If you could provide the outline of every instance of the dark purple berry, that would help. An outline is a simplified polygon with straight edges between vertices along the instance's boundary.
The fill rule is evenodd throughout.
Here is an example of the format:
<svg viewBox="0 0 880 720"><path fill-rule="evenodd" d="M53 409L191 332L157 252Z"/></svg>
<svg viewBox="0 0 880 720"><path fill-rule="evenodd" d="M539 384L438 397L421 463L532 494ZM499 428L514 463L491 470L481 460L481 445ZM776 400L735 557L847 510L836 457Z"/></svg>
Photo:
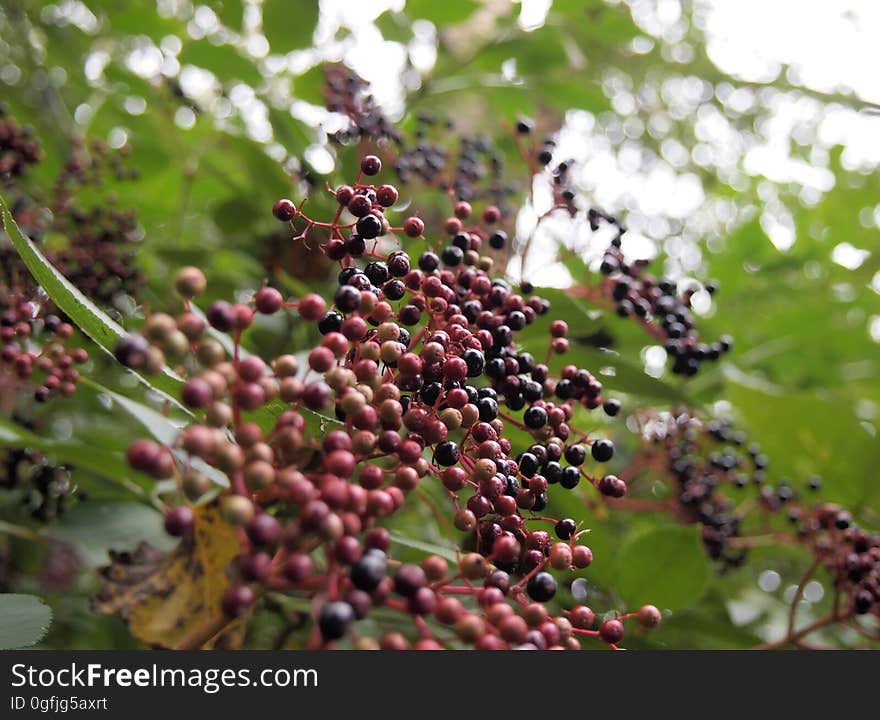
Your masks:
<svg viewBox="0 0 880 720"><path fill-rule="evenodd" d="M541 571L532 576L525 587L530 598L537 602L546 602L550 600L556 595L557 585L555 578L548 572Z"/></svg>
<svg viewBox="0 0 880 720"><path fill-rule="evenodd" d="M318 624L322 637L327 641L337 640L343 637L346 633L350 624L355 621L355 612L349 603L341 601L327 602L321 607Z"/></svg>

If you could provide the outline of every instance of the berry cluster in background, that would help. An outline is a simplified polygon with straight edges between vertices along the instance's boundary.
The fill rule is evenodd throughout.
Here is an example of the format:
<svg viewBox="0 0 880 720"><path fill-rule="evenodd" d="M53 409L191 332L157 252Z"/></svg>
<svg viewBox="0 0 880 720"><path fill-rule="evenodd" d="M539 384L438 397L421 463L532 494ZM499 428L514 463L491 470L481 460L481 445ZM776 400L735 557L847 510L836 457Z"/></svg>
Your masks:
<svg viewBox="0 0 880 720"><path fill-rule="evenodd" d="M99 202L80 203L77 196L85 190L99 190L108 174L118 180L136 179L138 173L124 166L121 155L101 143L75 142L50 187L42 187L32 176L37 165L45 160L45 153L33 132L0 107L0 185L19 226L40 246L53 265L87 297L107 308L113 308L121 296L135 296L143 286L143 277L135 262L140 237L135 212ZM82 338L76 336L74 324L60 311L32 277L28 269L8 240L0 237L0 412L31 430L37 430L41 421L35 417L33 402L41 404L53 398L70 398L76 391L81 369L90 360ZM49 464L40 452L28 448L4 449L0 475L0 485L21 492L21 501L38 520L47 521L60 515L76 490L68 468ZM51 247L43 244L50 239L56 241Z"/></svg>
<svg viewBox="0 0 880 720"><path fill-rule="evenodd" d="M412 132L403 132L387 117L375 102L369 84L344 64L328 64L324 70L325 79L324 92L326 109L346 117L348 127L334 134L332 140L343 145L359 141L369 142L383 147L383 154L393 167L399 181L408 185L416 182L450 193L451 197L467 202L481 201L496 208L500 218L509 218L515 209L511 201L518 188L506 178L503 154L495 147L492 139L486 136L473 136L457 132L451 119L434 113L418 113Z"/></svg>
<svg viewBox="0 0 880 720"><path fill-rule="evenodd" d="M638 510L670 512L683 522L700 524L705 550L727 570L743 565L750 549L771 535L774 542L806 548L815 560L801 580L798 596L820 566L824 566L833 579L835 620L843 620L850 616L880 612L880 536L858 527L847 509L835 504L814 501L822 486L821 477L811 476L798 483L786 477L771 478L770 461L759 446L725 419L702 420L694 411L670 413L641 412L639 419L643 444L627 471L638 497L643 484L662 474L668 481L669 497L655 501L635 500ZM785 519L782 525L772 522L777 516Z"/></svg>
<svg viewBox="0 0 880 720"><path fill-rule="evenodd" d="M38 244L50 234L64 239L64 245L45 248L45 254L55 267L84 294L104 307L112 307L120 295L136 295L144 281L134 261L139 237L135 212L95 202L83 207L76 198L84 188L99 188L106 173L110 172L118 179L135 178L137 173L124 167L119 155L101 143L76 143L50 188L40 188L29 176L31 169L44 158L41 146L28 129L20 127L13 117L0 113L0 179L17 224ZM38 403L55 396L72 396L80 373L75 367L88 361L88 352L80 347L69 347L75 328L34 281L28 269L8 241L0 240L0 381L8 407L16 407L16 398L25 388Z"/></svg>

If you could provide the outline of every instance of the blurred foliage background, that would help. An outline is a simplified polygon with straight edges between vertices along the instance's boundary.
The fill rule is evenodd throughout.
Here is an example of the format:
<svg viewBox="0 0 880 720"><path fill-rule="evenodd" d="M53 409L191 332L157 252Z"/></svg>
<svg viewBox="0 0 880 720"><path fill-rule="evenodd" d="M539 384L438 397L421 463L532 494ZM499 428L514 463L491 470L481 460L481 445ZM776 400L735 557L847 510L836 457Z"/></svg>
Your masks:
<svg viewBox="0 0 880 720"><path fill-rule="evenodd" d="M551 293L558 314L614 352L583 345L582 351L627 409L688 404L735 420L770 456L773 477L823 476L823 498L847 504L861 524L880 526L880 445L876 437L880 327L880 140L879 96L814 77L783 57L732 68L719 35L718 3L689 0L468 1L157 0L63 0L57 3L5 0L0 7L0 100L14 117L34 128L46 151L31 180L48 188L69 154L72 138L87 136L126 150L125 165L139 172L138 179L107 179L97 193L137 212L141 242L136 260L148 283L140 297L117 296L109 310L124 326L137 327L146 307L164 308L175 268L197 263L210 278L209 297L245 297L267 277L292 294L333 281L332 270L312 261L280 231L269 210L277 197L314 195L314 207L330 209L323 186L352 178L362 146L332 142L344 121L324 108L322 62L345 62L370 82L384 113L411 133L421 112L450 117L457 133L489 136L505 157L506 175L528 178L508 132L521 114L534 118L539 132L559 132L559 155L575 159L574 182L587 198L622 217L629 229L623 250L651 258L675 278L718 279L720 292L696 305L705 337L731 334L735 352L687 382L665 371L665 352L630 322L570 302L564 292ZM19 489L0 490L0 585L4 592L34 593L52 608L53 620L41 647L117 648L137 646L120 620L88 610L98 583L93 568L106 562L108 548L132 548L140 538L167 548L148 487L125 475L121 450L143 432L144 408L157 407L156 399L95 352L86 375L100 382L41 412L36 425L48 456L70 466L81 501L46 525L31 522ZM573 495L567 512L587 519L597 560L574 590L601 611L651 601L672 612L660 631L628 644L637 647L747 647L782 633L794 585L809 560L796 550L774 546L754 550L746 566L721 574L704 555L693 527L680 527L661 515L598 512ZM605 244L556 219L540 226L526 268L514 257L508 270L541 286L566 287L596 268ZM306 347L304 329L271 317L249 334L250 348L267 353ZM394 529L401 541L452 547L457 538L417 507ZM519 247L534 231L543 189L518 185L515 227ZM448 211L448 198L412 183L400 185L402 200L437 220ZM802 602L804 618L823 611L830 600L820 577ZM264 646L278 630L270 619L255 625L248 643ZM858 645L858 635L839 628L831 642ZM85 448L105 453L107 468L87 461ZM7 427L0 446L28 444ZM545 261L566 247L574 259L562 264ZM854 13L844 19L857 33L867 21ZM796 15L779 33L799 33ZM621 448L630 429L616 423ZM138 402L128 407L106 388Z"/></svg>

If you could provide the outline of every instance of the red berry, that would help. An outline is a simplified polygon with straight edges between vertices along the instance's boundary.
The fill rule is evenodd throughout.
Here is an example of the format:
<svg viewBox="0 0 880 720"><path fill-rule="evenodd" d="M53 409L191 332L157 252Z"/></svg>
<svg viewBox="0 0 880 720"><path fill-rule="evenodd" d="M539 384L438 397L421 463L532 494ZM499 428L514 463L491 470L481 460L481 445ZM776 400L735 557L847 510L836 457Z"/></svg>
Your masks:
<svg viewBox="0 0 880 720"><path fill-rule="evenodd" d="M377 189L376 194L378 203L384 207L391 207L398 201L398 191L394 186L388 185L383 185Z"/></svg>
<svg viewBox="0 0 880 720"><path fill-rule="evenodd" d="M342 206L347 206L354 196L354 191L352 187L348 185L342 185L337 188L335 195L338 203Z"/></svg>
<svg viewBox="0 0 880 720"><path fill-rule="evenodd" d="M252 382L244 382L237 385L233 393L233 397L236 403L243 409L248 411L252 411L257 409L265 402L266 398L265 391L260 384Z"/></svg>
<svg viewBox="0 0 880 720"><path fill-rule="evenodd" d="M317 321L322 317L326 310L326 302L322 296L315 294L309 294L300 299L298 306L298 310L301 317L308 321Z"/></svg>
<svg viewBox="0 0 880 720"><path fill-rule="evenodd" d="M501 214L499 208L493 205L485 207L483 214L483 220L488 224L492 224L496 223L500 220Z"/></svg>
<svg viewBox="0 0 880 720"><path fill-rule="evenodd" d="M333 367L335 360L333 352L327 347L321 346L313 349L309 354L308 359L310 368L315 371L320 373L324 373L328 371Z"/></svg>
<svg viewBox="0 0 880 720"><path fill-rule="evenodd" d="M247 382L256 382L265 374L266 367L262 359L256 356L250 356L239 363L238 373L240 378Z"/></svg>
<svg viewBox="0 0 880 720"><path fill-rule="evenodd" d="M618 619L611 619L602 623L599 628L599 634L602 640L609 644L617 644L622 640L624 633L624 626Z"/></svg>
<svg viewBox="0 0 880 720"><path fill-rule="evenodd" d="M619 498L625 496L627 489L626 483L614 475L607 475L600 480L597 487L601 494L615 498Z"/></svg>
<svg viewBox="0 0 880 720"><path fill-rule="evenodd" d="M573 608L569 613L569 619L573 627L581 629L590 629L595 621L595 613L589 607L580 605Z"/></svg>
<svg viewBox="0 0 880 720"><path fill-rule="evenodd" d="M268 553L262 552L258 552L240 556L238 560L239 573L243 579L247 581L264 582L269 576L271 569L272 558Z"/></svg>
<svg viewBox="0 0 880 720"><path fill-rule="evenodd" d="M366 155L361 162L361 171L368 176L375 176L380 172L382 164L380 158L374 155Z"/></svg>
<svg viewBox="0 0 880 720"><path fill-rule="evenodd" d="M362 195L355 195L348 204L348 210L356 217L364 217L368 215L372 208L372 204L366 196Z"/></svg>
<svg viewBox="0 0 880 720"><path fill-rule="evenodd" d="M239 330L247 329L253 323L254 312L251 308L243 304L238 304L233 307L235 315L235 328Z"/></svg>
<svg viewBox="0 0 880 720"><path fill-rule="evenodd" d="M273 314L279 311L283 305L283 297L277 289L266 286L261 288L255 295L255 306L260 313L267 314Z"/></svg>
<svg viewBox="0 0 880 720"><path fill-rule="evenodd" d="M227 616L234 618L242 616L248 611L255 601L256 597L251 588L245 585L232 585L224 592L221 603L223 611Z"/></svg>
<svg viewBox="0 0 880 720"><path fill-rule="evenodd" d="M290 199L280 199L274 203L272 210L273 214L279 221L288 222L292 220L296 215L297 210L295 205Z"/></svg>
<svg viewBox="0 0 880 720"><path fill-rule="evenodd" d="M143 472L147 474L154 475L157 468L161 462L161 457L165 452L164 448L153 441L147 440L137 440L130 445L126 454L127 460L133 469Z"/></svg>
<svg viewBox="0 0 880 720"><path fill-rule="evenodd" d="M467 202L462 200L456 203L454 207L454 212L455 216L461 220L467 219L471 215L472 211L471 205Z"/></svg>
<svg viewBox="0 0 880 720"><path fill-rule="evenodd" d="M424 222L419 218L414 216L406 219L404 223L404 231L407 236L415 238L421 236L424 231Z"/></svg>
<svg viewBox="0 0 880 720"><path fill-rule="evenodd" d="M444 230L447 234L451 236L456 235L461 232L462 228L462 223L460 219L456 217L450 217L446 219L444 226Z"/></svg>
<svg viewBox="0 0 880 720"><path fill-rule="evenodd" d="M393 576L394 588L395 592L405 597L411 597L421 588L427 584L427 578L425 572L420 566L412 564L404 564L399 567Z"/></svg>
<svg viewBox="0 0 880 720"><path fill-rule="evenodd" d="M294 553L289 556L285 562L283 569L284 576L292 583L299 583L311 575L313 567L312 559L304 553Z"/></svg>
<svg viewBox="0 0 880 720"><path fill-rule="evenodd" d="M593 560L593 553L589 547L581 545L575 545L572 551L572 562L575 567L581 569L589 567Z"/></svg>
<svg viewBox="0 0 880 720"><path fill-rule="evenodd" d="M234 306L227 302L221 300L210 305L206 313L207 318L212 327L223 332L228 332L235 328L237 323L237 315Z"/></svg>
<svg viewBox="0 0 880 720"><path fill-rule="evenodd" d="M446 360L443 366L443 373L445 378L450 381L458 382L464 380L467 376L468 367L466 361L458 357L454 357Z"/></svg>
<svg viewBox="0 0 880 720"><path fill-rule="evenodd" d="M186 505L172 508L165 513L164 522L164 528L169 535L176 537L180 537L186 534L192 529L194 522L194 516L193 511Z"/></svg>
<svg viewBox="0 0 880 720"><path fill-rule="evenodd" d="M660 610L656 607L652 605L644 605L639 610L637 614L637 619L640 625L647 629L653 628L660 624L662 617Z"/></svg>
<svg viewBox="0 0 880 720"><path fill-rule="evenodd" d="M197 377L190 380L183 387L181 393L181 397L184 403L190 407L199 408L207 406L213 398L213 391L211 385L203 379Z"/></svg>
<svg viewBox="0 0 880 720"><path fill-rule="evenodd" d="M560 338L565 337L568 331L568 327L566 322L561 320L556 320L550 323L550 333L552 337L556 338Z"/></svg>
<svg viewBox="0 0 880 720"><path fill-rule="evenodd" d="M246 529L248 537L255 545L262 546L268 546L275 545L281 537L281 526L278 520L271 515L264 513L254 517L252 521L247 525Z"/></svg>

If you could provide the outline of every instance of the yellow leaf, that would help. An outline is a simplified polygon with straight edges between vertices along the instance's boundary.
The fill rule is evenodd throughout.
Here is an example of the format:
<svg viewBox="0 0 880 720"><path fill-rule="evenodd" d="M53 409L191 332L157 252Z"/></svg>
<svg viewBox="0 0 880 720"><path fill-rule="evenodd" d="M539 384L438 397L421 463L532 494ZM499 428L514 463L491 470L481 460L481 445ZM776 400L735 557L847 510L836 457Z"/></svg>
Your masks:
<svg viewBox="0 0 880 720"><path fill-rule="evenodd" d="M147 645L169 648L175 647L185 638L197 636L202 628L208 627L218 619L221 597L228 584L226 568L239 552L239 544L235 529L222 520L217 502L195 508L194 531L171 552L164 555L144 542L131 553L111 553L111 564L100 569L106 583L92 602L93 609L104 614L118 614L128 623L131 633ZM219 646L230 647L243 638L243 622L224 629L213 641Z"/></svg>

